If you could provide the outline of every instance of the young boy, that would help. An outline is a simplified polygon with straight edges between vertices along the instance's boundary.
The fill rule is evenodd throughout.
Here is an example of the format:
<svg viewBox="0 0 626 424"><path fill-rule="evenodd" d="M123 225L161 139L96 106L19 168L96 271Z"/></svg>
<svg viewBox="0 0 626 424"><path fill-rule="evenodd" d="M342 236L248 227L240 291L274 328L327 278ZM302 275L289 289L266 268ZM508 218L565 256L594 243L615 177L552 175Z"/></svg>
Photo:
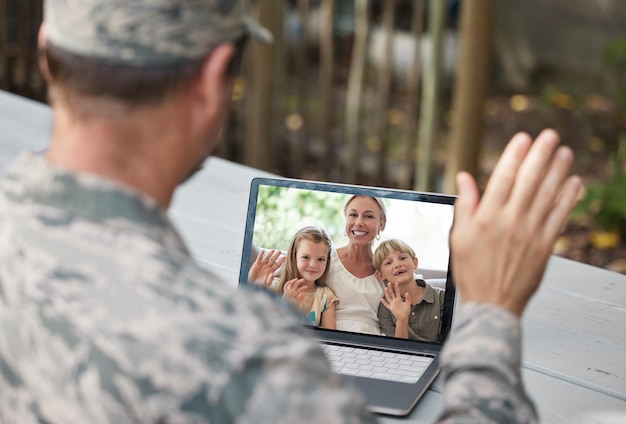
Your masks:
<svg viewBox="0 0 626 424"><path fill-rule="evenodd" d="M445 291L440 288L433 287L422 279L415 279L414 272L418 265L418 260L412 248L403 241L396 239L392 239L381 242L374 253L373 263L378 278L386 282L385 295L381 300L378 311L379 322L383 335L422 341L436 342L439 337L441 318L443 308Z"/></svg>

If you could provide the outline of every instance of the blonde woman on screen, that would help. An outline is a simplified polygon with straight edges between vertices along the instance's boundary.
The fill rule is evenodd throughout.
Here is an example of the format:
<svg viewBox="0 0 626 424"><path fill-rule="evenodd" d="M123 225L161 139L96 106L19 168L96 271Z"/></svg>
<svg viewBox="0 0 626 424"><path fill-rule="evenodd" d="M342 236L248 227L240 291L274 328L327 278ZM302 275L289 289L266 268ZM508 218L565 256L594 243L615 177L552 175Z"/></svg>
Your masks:
<svg viewBox="0 0 626 424"><path fill-rule="evenodd" d="M386 209L382 199L373 197L354 195L349 198L344 206L343 212L346 220L345 233L348 238L347 244L331 251L331 261L328 279L328 285L335 293L340 300L335 314L337 329L354 332L381 335L381 331L377 314L380 300L384 294L382 283L377 277L372 263L373 257L373 245L374 241L384 229L386 224Z"/></svg>

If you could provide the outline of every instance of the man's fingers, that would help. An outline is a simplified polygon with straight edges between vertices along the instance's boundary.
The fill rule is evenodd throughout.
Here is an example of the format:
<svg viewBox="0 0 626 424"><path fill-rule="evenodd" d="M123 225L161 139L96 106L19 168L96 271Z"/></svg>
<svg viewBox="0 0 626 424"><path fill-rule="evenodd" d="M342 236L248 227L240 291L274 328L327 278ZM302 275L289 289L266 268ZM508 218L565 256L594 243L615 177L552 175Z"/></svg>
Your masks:
<svg viewBox="0 0 626 424"><path fill-rule="evenodd" d="M508 145L491 177L482 199L476 207L477 195L469 177L461 174L457 179L459 194L455 207L455 220L450 239L452 256L455 263L453 269L454 277L464 302L477 302L493 304L505 308L517 316L521 316L529 300L539 285L556 236L560 231L577 199L581 184L579 177L567 178L574 156L569 148L558 148L558 134L548 130L541 133L534 145L527 135L516 136Z"/></svg>
<svg viewBox="0 0 626 424"><path fill-rule="evenodd" d="M544 223L546 217L555 206L555 202L560 194L573 162L573 152L567 147L560 147L553 156L550 166L543 179L537 188L533 198L530 199L525 203L527 219L530 226L532 228Z"/></svg>
<svg viewBox="0 0 626 424"><path fill-rule="evenodd" d="M560 141L557 133L552 130L545 130L539 135L521 164L511 193L510 200L511 207L515 210L526 211L534 200L542 200L537 195L543 183L547 172L552 168L555 161L553 157L555 151Z"/></svg>
<svg viewBox="0 0 626 424"><path fill-rule="evenodd" d="M515 183L518 170L520 166L527 154L533 141L527 133L517 133L511 140L505 148L490 178L484 193L481 203L482 207L489 210L496 210L508 200L511 191Z"/></svg>
<svg viewBox="0 0 626 424"><path fill-rule="evenodd" d="M480 196L475 180L468 172L460 172L456 178L458 197L455 202L454 212L455 216L454 220L455 224L464 225L466 224L474 213L478 204Z"/></svg>
<svg viewBox="0 0 626 424"><path fill-rule="evenodd" d="M569 214L576 203L582 186L582 180L577 176L573 176L568 178L564 184L561 194L555 205L546 218L544 236L552 240L561 232Z"/></svg>

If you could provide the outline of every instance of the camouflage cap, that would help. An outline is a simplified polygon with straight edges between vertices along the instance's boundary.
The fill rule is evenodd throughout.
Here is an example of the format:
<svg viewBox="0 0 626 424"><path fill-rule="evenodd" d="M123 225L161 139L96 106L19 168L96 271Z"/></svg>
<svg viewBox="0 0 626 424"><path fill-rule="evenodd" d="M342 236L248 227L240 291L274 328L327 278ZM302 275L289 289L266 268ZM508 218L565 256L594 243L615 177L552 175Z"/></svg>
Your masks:
<svg viewBox="0 0 626 424"><path fill-rule="evenodd" d="M248 14L247 0L45 0L44 17L46 37L57 46L78 55L102 59L108 62L137 66L161 66L201 59L220 43L233 41L247 34L264 42L272 42L272 35Z"/></svg>

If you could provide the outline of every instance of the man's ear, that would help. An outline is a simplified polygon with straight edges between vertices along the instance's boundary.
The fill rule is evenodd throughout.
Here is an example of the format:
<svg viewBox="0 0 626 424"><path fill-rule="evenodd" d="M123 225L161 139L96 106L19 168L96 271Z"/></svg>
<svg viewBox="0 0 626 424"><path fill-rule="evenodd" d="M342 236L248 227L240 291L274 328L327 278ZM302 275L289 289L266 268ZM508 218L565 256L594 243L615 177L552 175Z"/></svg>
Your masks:
<svg viewBox="0 0 626 424"><path fill-rule="evenodd" d="M235 52L235 46L231 43L224 43L217 46L205 61L203 65L198 83L199 83L197 100L203 103L206 108L205 112L211 117L218 117L228 109L227 104L230 99L232 80L229 70L229 66Z"/></svg>
<svg viewBox="0 0 626 424"><path fill-rule="evenodd" d="M45 32L45 26L43 22L40 26L38 33L38 62L41 74L48 85L50 85L52 81L52 76L51 76L48 64L46 57L44 53L46 48L47 38Z"/></svg>

